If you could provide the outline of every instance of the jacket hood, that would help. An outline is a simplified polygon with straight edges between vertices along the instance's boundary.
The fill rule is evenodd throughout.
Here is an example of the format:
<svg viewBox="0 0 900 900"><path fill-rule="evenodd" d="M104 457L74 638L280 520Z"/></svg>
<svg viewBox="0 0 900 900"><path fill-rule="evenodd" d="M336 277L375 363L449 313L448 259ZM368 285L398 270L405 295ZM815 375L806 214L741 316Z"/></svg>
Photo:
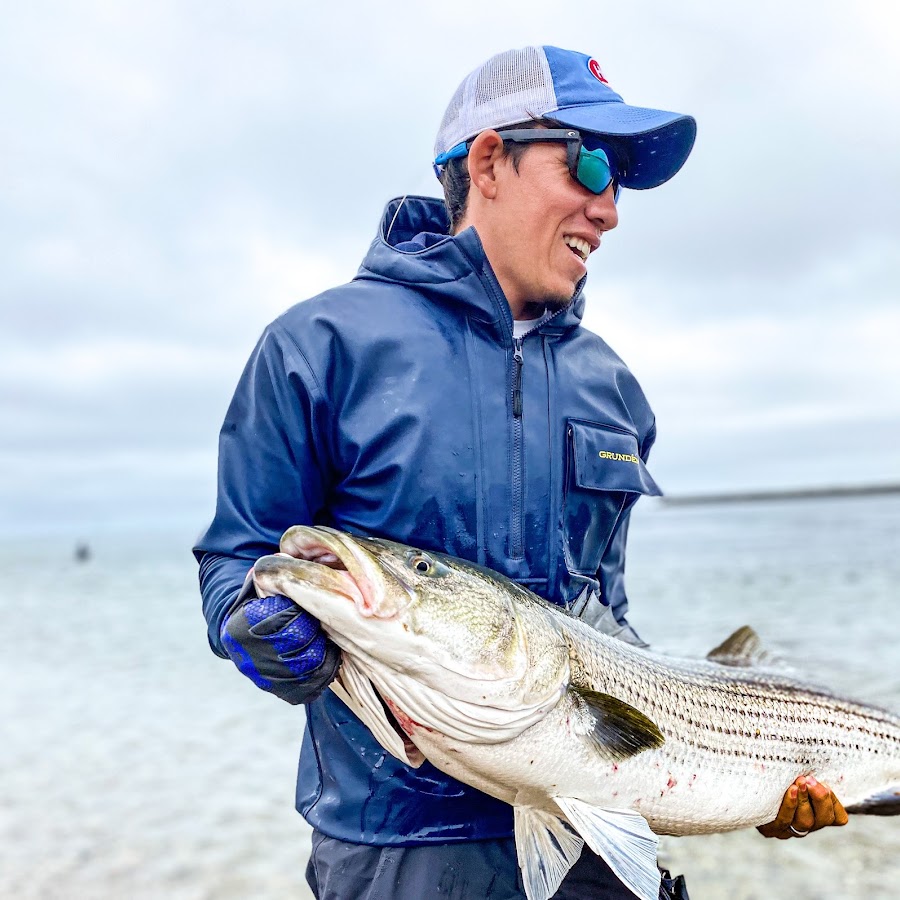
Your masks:
<svg viewBox="0 0 900 900"><path fill-rule="evenodd" d="M486 256L476 229L470 227L456 235L449 235L450 223L443 201L434 197L405 196L389 201L383 214L378 232L357 274L357 278L388 281L394 283L407 284L439 301L464 306L468 314L481 321L495 323L505 318L511 330L511 314L508 304ZM572 303L562 312L546 322L539 330L546 333L562 332L580 324L584 309L583 278L575 292ZM417 242L421 249L398 248L424 234L428 240Z"/></svg>

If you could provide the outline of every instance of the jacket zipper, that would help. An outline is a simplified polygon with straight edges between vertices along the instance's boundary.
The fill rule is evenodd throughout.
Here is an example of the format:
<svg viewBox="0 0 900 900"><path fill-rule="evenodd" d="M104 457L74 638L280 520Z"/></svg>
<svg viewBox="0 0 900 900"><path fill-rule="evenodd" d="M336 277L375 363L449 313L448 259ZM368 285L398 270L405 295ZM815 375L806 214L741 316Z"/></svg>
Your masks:
<svg viewBox="0 0 900 900"><path fill-rule="evenodd" d="M515 338L514 345L514 362L515 366L513 394L513 414L515 418L522 418L522 373L524 364L523 347L523 338Z"/></svg>
<svg viewBox="0 0 900 900"><path fill-rule="evenodd" d="M563 307L524 335L513 339L513 392L512 396L513 430L511 497L512 516L510 534L510 556L515 559L521 559L524 555L523 527L524 483L525 479L524 466L525 446L524 448L523 395L524 355L523 350L524 339L537 331L565 311Z"/></svg>
<svg viewBox="0 0 900 900"><path fill-rule="evenodd" d="M511 557L518 559L524 555L522 518L523 518L524 445L522 384L524 363L523 346L524 337L514 338L514 361L512 406L513 416L512 505L511 540Z"/></svg>

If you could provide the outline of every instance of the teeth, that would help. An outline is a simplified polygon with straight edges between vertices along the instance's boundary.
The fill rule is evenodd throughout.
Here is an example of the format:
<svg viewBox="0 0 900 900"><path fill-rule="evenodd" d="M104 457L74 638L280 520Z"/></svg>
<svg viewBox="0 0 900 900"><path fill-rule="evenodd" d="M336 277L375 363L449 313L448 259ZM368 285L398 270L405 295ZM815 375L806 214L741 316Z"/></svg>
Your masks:
<svg viewBox="0 0 900 900"><path fill-rule="evenodd" d="M587 241L576 237L567 235L563 238L566 245L575 250L584 262L588 257L591 249Z"/></svg>

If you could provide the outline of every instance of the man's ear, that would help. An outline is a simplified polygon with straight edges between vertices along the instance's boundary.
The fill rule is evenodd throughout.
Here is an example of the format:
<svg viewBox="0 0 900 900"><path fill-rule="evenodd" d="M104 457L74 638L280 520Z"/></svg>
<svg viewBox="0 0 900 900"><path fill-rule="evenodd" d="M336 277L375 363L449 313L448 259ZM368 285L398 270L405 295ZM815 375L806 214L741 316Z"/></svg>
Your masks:
<svg viewBox="0 0 900 900"><path fill-rule="evenodd" d="M487 130L480 133L473 141L467 157L468 170L472 187L476 190L487 200L495 199L497 192L497 167L501 160L505 159L502 139L495 130Z"/></svg>

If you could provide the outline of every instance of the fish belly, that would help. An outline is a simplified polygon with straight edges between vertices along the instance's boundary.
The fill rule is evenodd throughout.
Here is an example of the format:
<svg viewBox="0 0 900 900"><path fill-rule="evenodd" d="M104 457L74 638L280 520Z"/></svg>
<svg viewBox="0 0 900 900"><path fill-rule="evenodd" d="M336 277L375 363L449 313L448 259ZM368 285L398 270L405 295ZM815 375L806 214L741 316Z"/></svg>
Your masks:
<svg viewBox="0 0 900 900"><path fill-rule="evenodd" d="M657 834L692 835L722 832L761 825L774 819L787 787L801 774L813 774L851 804L867 798L892 783L892 774L870 758L844 764L827 759L827 747L811 766L791 759L756 761L752 748L728 748L717 754L702 752L673 738L661 747L618 762L602 758L594 747L573 731L566 717L556 711L512 741L497 745L472 744L424 728L410 736L431 763L454 777L514 806L530 806L560 815L554 797L574 798L601 808L635 810L644 816Z"/></svg>

